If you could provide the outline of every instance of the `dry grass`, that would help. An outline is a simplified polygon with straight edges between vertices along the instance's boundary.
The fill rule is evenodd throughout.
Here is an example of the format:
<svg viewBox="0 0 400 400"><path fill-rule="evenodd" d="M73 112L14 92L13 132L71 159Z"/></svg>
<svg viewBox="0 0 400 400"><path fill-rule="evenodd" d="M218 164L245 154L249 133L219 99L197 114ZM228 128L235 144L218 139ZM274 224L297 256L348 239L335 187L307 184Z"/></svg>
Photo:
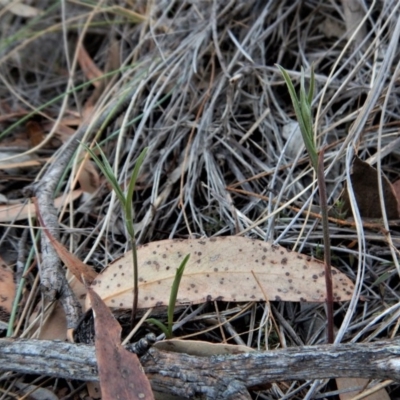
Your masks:
<svg viewBox="0 0 400 400"><path fill-rule="evenodd" d="M373 158L375 165L394 181L398 176L399 154L397 149L399 126L399 4L393 1L374 2L368 11L365 31L360 31L350 43L345 33L345 15L340 1L269 1L193 2L184 1L120 2L121 8L105 10L106 4L38 2L37 7L46 12L35 19L19 17L10 12L0 13L0 82L2 142L1 153L13 146L8 156L19 157L23 154L40 159L59 154L55 148L39 145L33 152L27 141L7 142L25 134L25 122L20 117L32 111L56 142L60 131L56 124L86 114L95 125L111 102L130 94L129 104L120 118L95 134L122 184L128 180L136 158L146 145L150 149L140 176L135 201L135 218L138 243L170 238L244 234L276 242L304 253L321 256L322 231L320 221L311 211L319 212L315 178L302 144L293 128L294 113L284 82L275 64L282 65L296 82L302 65L307 71L314 63L316 74L315 110L318 148L326 147L325 164L330 206L334 204L349 177L352 156L357 153L362 159ZM387 230L364 229L356 212L355 224L351 226L330 224L334 265L358 282L354 302L335 307L338 341L370 341L396 336L398 327L399 295L398 233L385 219L381 225ZM128 249L129 238L124 229L121 209L104 181L97 194L74 204L74 213L61 213L62 241L82 259L101 269ZM254 305L224 333L228 339L239 328L246 343L263 349L324 342L324 306L276 303L271 310L265 305ZM276 384L259 396L265 399L311 398L333 390L330 386L311 383ZM22 198L21 189L44 173L39 167L2 173L1 192L9 199ZM90 79L77 62L77 50L81 42L102 72L118 69L97 88L91 85L71 91ZM11 263L16 262L24 221L1 227L1 256ZM20 334L27 328L29 315L40 300L39 291L34 291L24 317L19 314ZM210 321L198 316L186 333L209 326ZM59 188L66 192L71 191L74 177L67 171ZM37 272L34 268L27 278L28 289L35 289ZM146 21L139 24L122 10L138 12ZM205 339L220 340L220 330L216 329ZM89 130L85 141L90 145L92 137ZM29 237L25 250L33 247ZM358 301L361 294L369 301ZM220 313L227 306L220 303Z"/></svg>

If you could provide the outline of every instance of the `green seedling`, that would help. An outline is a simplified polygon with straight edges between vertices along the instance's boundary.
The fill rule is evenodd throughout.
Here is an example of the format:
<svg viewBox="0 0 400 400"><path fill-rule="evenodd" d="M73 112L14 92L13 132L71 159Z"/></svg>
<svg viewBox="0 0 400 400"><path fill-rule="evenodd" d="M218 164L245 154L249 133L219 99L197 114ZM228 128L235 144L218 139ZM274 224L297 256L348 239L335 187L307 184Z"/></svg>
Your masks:
<svg viewBox="0 0 400 400"><path fill-rule="evenodd" d="M168 326L165 326L165 324L158 320L151 318L147 319L147 323L148 322L155 325L162 330L166 337L168 339L172 338L173 334L172 330L173 326L173 319L175 307L181 279L183 275L186 265L190 257L190 253L184 258L176 272L174 280L171 289L170 296L167 313L168 317Z"/></svg>
<svg viewBox="0 0 400 400"><path fill-rule="evenodd" d="M310 158L312 166L317 176L318 185L320 196L320 203L322 219L324 242L324 257L326 287L327 317L328 327L327 331L328 343L333 343L334 338L333 329L333 294L331 268L330 242L329 233L328 210L325 179L324 174L323 162L324 150L318 152L316 148L312 114L312 101L315 85L315 78L313 68L311 68L310 84L308 93L305 88L305 74L303 68L301 69L300 88L299 96L296 92L289 75L285 69L278 65L277 66L282 74L288 89L294 108L297 119L305 146Z"/></svg>
<svg viewBox="0 0 400 400"><path fill-rule="evenodd" d="M133 324L137 310L138 298L138 264L137 255L135 234L133 222L133 195L138 175L147 153L147 148L144 149L137 158L129 183L126 193L123 192L120 186L112 168L101 148L97 144L96 148L101 158L98 157L94 151L87 146L83 145L95 162L111 185L123 209L125 226L130 237L133 262L133 273L134 281L133 283L134 291L131 323Z"/></svg>
<svg viewBox="0 0 400 400"><path fill-rule="evenodd" d="M314 71L311 69L310 87L308 93L306 93L305 84L305 77L303 67L301 71L300 88L300 98L296 93L294 86L287 71L278 65L277 67L279 68L283 76L289 92L303 139L307 151L310 157L312 165L316 172L318 168L318 154L315 143L314 136L311 106L315 83Z"/></svg>
<svg viewBox="0 0 400 400"><path fill-rule="evenodd" d="M345 208L344 210L345 204L345 202L341 199L337 199L333 207L333 209L332 211L335 217L339 219L345 219L347 214L347 210Z"/></svg>

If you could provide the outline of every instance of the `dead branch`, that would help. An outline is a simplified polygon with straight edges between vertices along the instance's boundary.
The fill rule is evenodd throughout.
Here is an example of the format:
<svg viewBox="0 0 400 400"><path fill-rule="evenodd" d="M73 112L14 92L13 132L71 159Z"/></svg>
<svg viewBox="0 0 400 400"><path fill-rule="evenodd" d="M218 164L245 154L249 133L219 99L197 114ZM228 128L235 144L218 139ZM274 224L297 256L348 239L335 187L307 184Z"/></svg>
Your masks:
<svg viewBox="0 0 400 400"><path fill-rule="evenodd" d="M251 398L245 393L238 397L237 391L265 385L271 382L307 379L324 379L341 377L400 380L400 340L374 342L372 343L327 345L296 347L283 350L203 357L194 356L186 354L160 351L153 349L140 359L154 391L189 398L202 394L208 399ZM77 380L94 381L98 380L96 359L94 347L86 345L51 341L16 339L1 339L0 344L0 365L7 366L7 370L21 373L38 374Z"/></svg>

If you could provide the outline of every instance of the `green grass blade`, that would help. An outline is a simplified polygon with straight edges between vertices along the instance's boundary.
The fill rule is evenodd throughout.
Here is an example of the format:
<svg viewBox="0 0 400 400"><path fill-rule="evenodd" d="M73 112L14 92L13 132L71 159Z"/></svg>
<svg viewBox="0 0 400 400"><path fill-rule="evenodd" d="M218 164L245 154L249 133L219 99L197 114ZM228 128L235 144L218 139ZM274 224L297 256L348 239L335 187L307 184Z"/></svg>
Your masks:
<svg viewBox="0 0 400 400"><path fill-rule="evenodd" d="M315 66L311 65L310 84L309 90L307 98L309 106L311 107L313 97L315 88L315 80L314 67Z"/></svg>
<svg viewBox="0 0 400 400"><path fill-rule="evenodd" d="M111 185L117 196L122 206L125 207L125 198L121 188L115 176L111 166L108 161L105 155L99 146L97 144L96 146L101 156L101 160L95 153L95 152L86 145L82 143L81 144L86 150L90 155L103 174L107 179Z"/></svg>
<svg viewBox="0 0 400 400"><path fill-rule="evenodd" d="M171 289L169 302L168 307L168 338L172 338L172 333L173 319L176 302L177 297L181 280L187 263L190 257L190 253L184 258L176 272L174 280Z"/></svg>
<svg viewBox="0 0 400 400"><path fill-rule="evenodd" d="M152 318L150 318L145 321L149 323L150 323L156 326L160 329L161 329L163 333L164 333L167 338L169 338L169 332L167 326L160 321L156 319Z"/></svg>
<svg viewBox="0 0 400 400"><path fill-rule="evenodd" d="M277 65L284 79L288 89L299 125L300 129L306 149L310 157L313 168L317 171L318 165L318 155L314 140L311 107L309 100L309 94L306 96L304 80L304 71L302 70L301 78L300 99L298 97L289 75L283 67Z"/></svg>
<svg viewBox="0 0 400 400"><path fill-rule="evenodd" d="M126 222L128 233L130 234L131 238L135 236L133 229L133 195L136 184L137 178L139 174L142 165L147 154L148 148L144 148L137 159L134 168L132 175L129 182L128 189L126 195L126 201L124 209L125 209Z"/></svg>

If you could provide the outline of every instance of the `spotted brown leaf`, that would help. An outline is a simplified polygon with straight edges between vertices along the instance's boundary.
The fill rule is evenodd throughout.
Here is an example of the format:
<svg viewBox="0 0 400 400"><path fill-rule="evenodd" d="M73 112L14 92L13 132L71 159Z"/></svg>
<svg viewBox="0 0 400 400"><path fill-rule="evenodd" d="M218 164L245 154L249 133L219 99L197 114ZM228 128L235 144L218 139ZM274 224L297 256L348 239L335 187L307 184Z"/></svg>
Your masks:
<svg viewBox="0 0 400 400"><path fill-rule="evenodd" d="M139 308L146 308L167 305L175 273L182 260L187 254L191 255L180 284L176 305L189 304L196 304L212 300L244 302L249 301L275 301L291 301L324 302L326 295L324 266L321 262L283 247L259 240L234 236L202 239L168 240L149 243L138 247L139 277ZM132 255L128 253L109 265L92 283L92 287L109 307L127 309L131 308L133 294ZM353 283L348 277L332 267L333 291L335 301L343 301L350 300L353 292Z"/></svg>

